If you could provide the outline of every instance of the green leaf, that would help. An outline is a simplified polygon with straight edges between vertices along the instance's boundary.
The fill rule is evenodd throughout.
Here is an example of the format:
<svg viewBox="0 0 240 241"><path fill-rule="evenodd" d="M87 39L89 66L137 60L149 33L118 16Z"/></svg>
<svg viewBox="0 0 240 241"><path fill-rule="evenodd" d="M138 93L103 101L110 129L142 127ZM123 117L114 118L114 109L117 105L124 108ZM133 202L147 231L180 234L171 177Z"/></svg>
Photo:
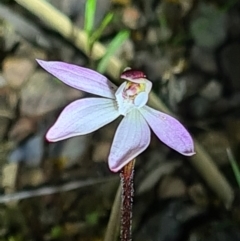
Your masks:
<svg viewBox="0 0 240 241"><path fill-rule="evenodd" d="M93 45L95 41L96 42L101 36L104 30L112 20L114 16L114 14L112 13L108 13L104 18L101 23L100 25L94 32L90 38L91 45L92 43Z"/></svg>
<svg viewBox="0 0 240 241"><path fill-rule="evenodd" d="M227 152L228 158L230 162L232 168L237 182L240 189L240 172L239 167L233 155L231 150L228 148L227 147Z"/></svg>
<svg viewBox="0 0 240 241"><path fill-rule="evenodd" d="M86 215L86 221L89 225L93 225L92 226L97 224L98 223L100 214L96 211L97 212L93 212L91 213Z"/></svg>
<svg viewBox="0 0 240 241"><path fill-rule="evenodd" d="M121 31L116 35L107 48L107 50L105 54L98 64L97 71L101 73L104 73L106 69L110 58L123 43L125 40L129 38L129 31Z"/></svg>
<svg viewBox="0 0 240 241"><path fill-rule="evenodd" d="M96 0L87 0L85 7L85 16L84 29L86 32L88 36L89 37L90 37L92 30L93 32L94 23L96 8Z"/></svg>
<svg viewBox="0 0 240 241"><path fill-rule="evenodd" d="M61 237L63 235L63 231L61 226L54 226L51 230L50 235L52 239L56 239Z"/></svg>

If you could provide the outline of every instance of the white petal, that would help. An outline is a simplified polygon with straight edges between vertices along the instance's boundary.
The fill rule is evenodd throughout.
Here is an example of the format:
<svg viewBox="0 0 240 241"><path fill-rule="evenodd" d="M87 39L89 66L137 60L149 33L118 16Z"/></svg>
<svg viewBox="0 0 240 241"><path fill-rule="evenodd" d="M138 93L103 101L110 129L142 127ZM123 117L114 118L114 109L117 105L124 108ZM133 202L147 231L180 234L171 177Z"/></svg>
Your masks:
<svg viewBox="0 0 240 241"><path fill-rule="evenodd" d="M145 91L149 94L152 88L152 82L146 79L146 83L145 81L146 86L146 90Z"/></svg>
<svg viewBox="0 0 240 241"><path fill-rule="evenodd" d="M78 135L82 135L90 133L115 120L119 115L116 105L116 101L111 99L97 98L87 98L85 99L81 99L73 102L66 107L60 115L55 124L51 127L46 136L47 139L54 142Z"/></svg>
<svg viewBox="0 0 240 241"><path fill-rule="evenodd" d="M48 61L36 60L41 66L43 68L57 78L66 84L74 88L90 93L104 97L110 98L114 99L115 97L114 93L117 88L114 84L109 81L106 77L97 72L90 69L67 63L63 62L52 61Z"/></svg>
<svg viewBox="0 0 240 241"><path fill-rule="evenodd" d="M147 103L149 96L147 92L141 92L138 94L137 95L134 100L134 105L139 108L142 107Z"/></svg>
<svg viewBox="0 0 240 241"><path fill-rule="evenodd" d="M115 172L119 171L120 169L137 156L145 150L148 146L150 142L150 130L148 124L137 109L134 109L126 115L123 119L118 128L116 132L110 152L108 163L111 170Z"/></svg>

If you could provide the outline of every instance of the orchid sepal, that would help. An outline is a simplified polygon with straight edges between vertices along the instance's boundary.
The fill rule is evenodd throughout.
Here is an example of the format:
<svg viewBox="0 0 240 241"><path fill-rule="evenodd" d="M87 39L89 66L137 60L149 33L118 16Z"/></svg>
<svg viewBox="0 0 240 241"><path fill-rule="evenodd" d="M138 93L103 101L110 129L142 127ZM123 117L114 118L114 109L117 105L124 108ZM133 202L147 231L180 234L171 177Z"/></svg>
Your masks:
<svg viewBox="0 0 240 241"><path fill-rule="evenodd" d="M99 73L90 69L67 63L55 61L49 61L37 60L38 64L47 71L60 80L64 83L72 87L85 92L97 95L108 98L115 99L115 92L117 89L116 85L109 81L106 77Z"/></svg>

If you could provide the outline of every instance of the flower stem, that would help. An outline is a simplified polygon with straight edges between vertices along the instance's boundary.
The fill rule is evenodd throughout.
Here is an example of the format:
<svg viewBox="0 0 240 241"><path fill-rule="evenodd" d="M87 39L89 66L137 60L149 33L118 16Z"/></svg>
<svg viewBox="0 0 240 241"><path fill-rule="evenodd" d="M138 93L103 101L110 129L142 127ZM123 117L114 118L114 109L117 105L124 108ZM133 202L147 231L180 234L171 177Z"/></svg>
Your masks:
<svg viewBox="0 0 240 241"><path fill-rule="evenodd" d="M120 173L121 182L122 186L122 192L121 213L121 232L120 230L121 237L121 241L131 241L132 239L132 207L134 191L133 186L133 179L134 169L135 159L134 159L125 166L123 168Z"/></svg>

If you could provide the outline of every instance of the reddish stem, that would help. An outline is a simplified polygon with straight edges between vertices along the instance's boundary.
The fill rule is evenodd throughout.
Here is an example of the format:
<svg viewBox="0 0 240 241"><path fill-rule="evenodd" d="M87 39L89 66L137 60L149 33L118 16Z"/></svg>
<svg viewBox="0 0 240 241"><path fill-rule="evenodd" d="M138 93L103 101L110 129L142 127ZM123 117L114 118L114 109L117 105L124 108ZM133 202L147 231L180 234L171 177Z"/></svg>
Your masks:
<svg viewBox="0 0 240 241"><path fill-rule="evenodd" d="M120 173L121 182L122 186L122 194L121 213L121 241L131 241L132 239L132 207L134 191L133 184L133 180L134 168L135 160L134 160L130 162L125 166L124 166Z"/></svg>

